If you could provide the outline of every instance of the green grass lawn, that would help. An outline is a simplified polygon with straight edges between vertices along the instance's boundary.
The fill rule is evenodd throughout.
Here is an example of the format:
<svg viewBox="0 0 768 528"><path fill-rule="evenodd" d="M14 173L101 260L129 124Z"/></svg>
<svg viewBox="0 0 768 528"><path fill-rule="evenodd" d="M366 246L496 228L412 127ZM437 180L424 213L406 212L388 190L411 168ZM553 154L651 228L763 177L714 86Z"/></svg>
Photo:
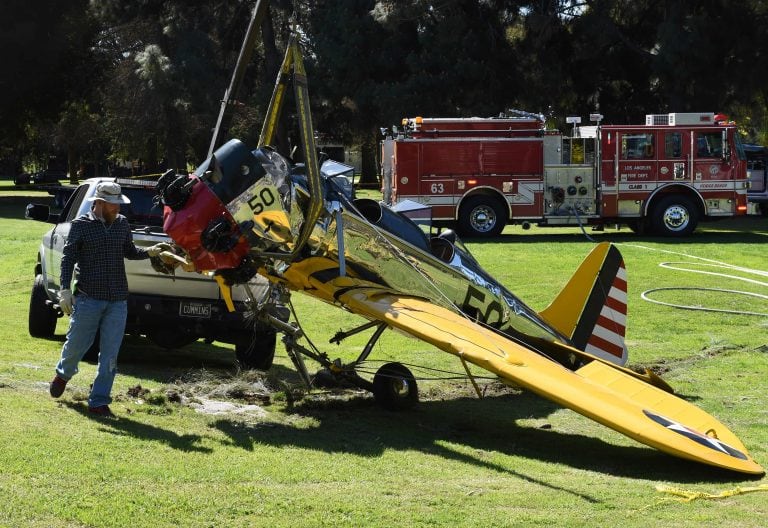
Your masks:
<svg viewBox="0 0 768 528"><path fill-rule="evenodd" d="M84 402L96 366L85 362L60 401L51 399L47 391L68 321L60 319L55 340L30 339L27 332L27 312L37 245L48 225L22 220L26 191L9 198L10 189L0 186L0 305L4 318L0 337L0 526L64 527L159 526L177 527L326 526L696 526L761 527L768 525L768 494L756 493L685 503L666 501L656 485L710 493L768 484L768 479L752 479L670 457L531 394L481 379L486 398L478 399L466 378L420 381L421 403L413 412L393 413L380 410L367 394L352 391L303 394L290 361L279 347L276 364L263 383L251 377L238 377L233 368L234 353L230 345L198 343L181 351L163 351L140 337L126 337L114 390L116 421L89 419ZM625 230L589 234L619 244L629 275L628 342L631 366L652 366L687 399L718 417L740 437L757 461L768 466L768 317L681 310L644 302L639 295L650 288L689 286L732 289L768 294L766 250L768 218L751 217L705 225L686 242L637 236ZM576 229L508 229L497 240L468 243L480 264L536 310L546 307L593 245ZM368 335L358 335L337 346L327 343L332 334L360 323L360 319L297 294L292 298L303 328L321 350L348 361L360 352ZM447 378L463 371L457 359L399 334L387 333L375 348L371 362L391 360L443 370L439 373L414 367L417 376ZM742 296L664 291L656 298L669 302L768 313L767 301ZM203 414L193 408L209 399L226 400L248 408L239 413ZM749 278L758 283L661 267L663 262L689 262L685 267ZM692 257L701 257L746 268L737 272L711 267ZM173 403L180 392L186 404Z"/></svg>

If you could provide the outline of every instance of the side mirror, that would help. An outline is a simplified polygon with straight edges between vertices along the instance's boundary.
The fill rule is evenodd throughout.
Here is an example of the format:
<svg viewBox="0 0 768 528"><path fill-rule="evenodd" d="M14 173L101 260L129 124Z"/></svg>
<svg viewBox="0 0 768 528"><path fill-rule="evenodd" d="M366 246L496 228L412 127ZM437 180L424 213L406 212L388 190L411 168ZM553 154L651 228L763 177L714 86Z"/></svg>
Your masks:
<svg viewBox="0 0 768 528"><path fill-rule="evenodd" d="M50 206L43 204L27 204L25 211L25 218L38 221L49 222L51 221ZM57 217L59 215L54 215Z"/></svg>
<svg viewBox="0 0 768 528"><path fill-rule="evenodd" d="M722 160L726 163L730 163L731 159L731 152L730 145L728 141L728 135L727 130L722 130Z"/></svg>

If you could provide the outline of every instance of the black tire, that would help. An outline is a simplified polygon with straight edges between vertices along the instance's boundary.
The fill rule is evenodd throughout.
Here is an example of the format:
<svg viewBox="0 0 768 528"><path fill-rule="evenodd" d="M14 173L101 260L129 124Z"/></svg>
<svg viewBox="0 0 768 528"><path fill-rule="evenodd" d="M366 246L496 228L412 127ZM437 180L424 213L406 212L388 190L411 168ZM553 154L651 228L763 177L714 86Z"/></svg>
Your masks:
<svg viewBox="0 0 768 528"><path fill-rule="evenodd" d="M153 343L162 348L169 349L175 349L182 348L196 341L199 337L184 329L153 329L147 333L147 336Z"/></svg>
<svg viewBox="0 0 768 528"><path fill-rule="evenodd" d="M58 316L57 311L50 305L50 301L47 294L44 280L42 274L38 274L35 278L31 294L28 319L28 329L30 336L38 338L50 338L54 337Z"/></svg>
<svg viewBox="0 0 768 528"><path fill-rule="evenodd" d="M270 369L274 360L277 337L277 333L274 329L267 327L257 327L252 330L247 331L243 333L235 344L235 350L237 362L240 367L245 370L260 370L265 371Z"/></svg>
<svg viewBox="0 0 768 528"><path fill-rule="evenodd" d="M415 379L410 371L406 367L399 363L387 363L377 370L373 382L373 391L374 397L377 403L386 409L394 411L406 410L414 407L418 401L418 389Z"/></svg>
<svg viewBox="0 0 768 528"><path fill-rule="evenodd" d="M761 215L765 217L768 217L768 203L761 203L759 204L758 205L758 210Z"/></svg>
<svg viewBox="0 0 768 528"><path fill-rule="evenodd" d="M644 235L647 231L647 223L648 223L646 218L640 218L636 220L631 220L627 222L627 225L632 232L639 235Z"/></svg>
<svg viewBox="0 0 768 528"><path fill-rule="evenodd" d="M699 218L699 212L691 200L685 196L675 195L671 195L662 198L654 207L650 220L654 233L662 236L673 237L681 237L690 235L697 226Z"/></svg>
<svg viewBox="0 0 768 528"><path fill-rule="evenodd" d="M507 212L499 201L491 197L478 195L469 197L461 207L459 214L458 225L459 230L463 236L477 238L498 236L505 226L508 218Z"/></svg>
<svg viewBox="0 0 768 528"><path fill-rule="evenodd" d="M327 388L325 389L335 388L339 387L339 383L335 375L327 368L319 369L312 378L312 386L316 388Z"/></svg>

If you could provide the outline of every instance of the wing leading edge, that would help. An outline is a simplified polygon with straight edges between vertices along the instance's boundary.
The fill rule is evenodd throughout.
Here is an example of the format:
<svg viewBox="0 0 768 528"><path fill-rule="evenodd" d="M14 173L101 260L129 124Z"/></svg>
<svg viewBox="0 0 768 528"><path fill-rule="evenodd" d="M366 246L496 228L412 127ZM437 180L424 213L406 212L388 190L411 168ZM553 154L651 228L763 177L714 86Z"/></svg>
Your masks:
<svg viewBox="0 0 768 528"><path fill-rule="evenodd" d="M750 474L764 474L764 470L750 457L741 441L723 424L699 408L673 395L604 362L593 361L575 371L568 370L554 361L450 311L420 299L397 295L374 288L352 288L336 298L354 312L372 319L378 320L472 363L647 445L676 456L719 467Z"/></svg>

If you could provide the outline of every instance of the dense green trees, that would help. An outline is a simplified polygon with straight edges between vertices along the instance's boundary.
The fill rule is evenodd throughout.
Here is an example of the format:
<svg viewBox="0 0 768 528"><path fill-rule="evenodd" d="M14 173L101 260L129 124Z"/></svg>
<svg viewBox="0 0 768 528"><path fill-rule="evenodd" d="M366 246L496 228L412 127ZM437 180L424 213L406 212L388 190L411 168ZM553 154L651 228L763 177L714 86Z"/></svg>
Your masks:
<svg viewBox="0 0 768 528"><path fill-rule="evenodd" d="M493 115L512 107L545 114L557 125L566 114L584 115L598 108L608 122L638 122L644 114L674 111L724 111L739 121L754 140L766 141L766 25L768 7L758 0L515 1L502 0L273 0L262 26L263 43L258 48L238 96L230 129L224 134L255 141L291 26L299 31L305 51L315 126L319 131L363 148L366 173L372 173L378 129L414 115L451 116ZM68 154L70 167L119 159L142 159L144 171L195 164L205 156L222 94L229 80L254 3L250 0L216 2L197 0L74 0L66 3L49 0L6 0L0 7L6 30L0 35L0 51L4 72L0 79L0 157L46 158L48 150ZM293 145L289 125L280 137L282 149Z"/></svg>
<svg viewBox="0 0 768 528"><path fill-rule="evenodd" d="M0 5L0 18L3 22L3 29L0 33L0 64L3 70L0 76L0 158L14 160L7 165L12 168L18 165L23 154L35 153L43 159L55 150L64 150L65 146L56 144L56 126L67 106L81 104L88 96L92 79L97 75L99 63L91 58L90 46L97 29L93 19L87 15L88 0L74 0L67 2L52 0L4 0Z"/></svg>

